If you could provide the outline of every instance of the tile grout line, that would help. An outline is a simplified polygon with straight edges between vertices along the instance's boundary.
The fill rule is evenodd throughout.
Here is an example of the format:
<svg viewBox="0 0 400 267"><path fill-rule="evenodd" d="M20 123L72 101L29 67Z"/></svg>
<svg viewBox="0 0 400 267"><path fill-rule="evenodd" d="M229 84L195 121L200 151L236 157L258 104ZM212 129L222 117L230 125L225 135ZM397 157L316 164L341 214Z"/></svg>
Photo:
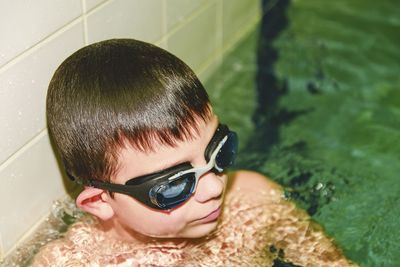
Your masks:
<svg viewBox="0 0 400 267"><path fill-rule="evenodd" d="M197 9L193 12L181 22L179 23L170 30L170 31L166 33L165 38L168 38L172 35L178 31L193 20L206 10L216 3L216 1L209 1L209 3Z"/></svg>
<svg viewBox="0 0 400 267"><path fill-rule="evenodd" d="M30 148L36 144L41 140L41 138L47 135L47 128L45 128L42 130L36 135L25 143L18 149L5 160L0 164L0 172L1 172L12 163L21 155L27 151Z"/></svg>
<svg viewBox="0 0 400 267"><path fill-rule="evenodd" d="M29 241L29 239L33 237L34 234L40 227L48 218L51 214L51 210L47 212L37 220L29 227L29 229L24 232L10 248L6 251L4 251L4 258L6 258L9 254L13 253L17 249L19 245L23 244L25 242ZM59 198L61 200L65 199L69 196L68 195L64 195ZM53 200L53 202L55 201L57 200Z"/></svg>
<svg viewBox="0 0 400 267"><path fill-rule="evenodd" d="M109 4L116 1L117 0L108 0L104 2L100 4L99 4L92 9L88 12L87 11L86 16L89 16L96 12L100 9Z"/></svg>
<svg viewBox="0 0 400 267"><path fill-rule="evenodd" d="M41 48L49 42L53 40L82 21L82 17L80 16L79 16L65 25L48 35L32 46L26 49L22 52L17 55L0 67L0 74L19 62L26 57L35 52L39 49Z"/></svg>
<svg viewBox="0 0 400 267"><path fill-rule="evenodd" d="M228 51L235 47L241 39L245 37L247 33L254 28L261 19L262 18L261 14L256 14L254 18L249 22L247 27L243 27L237 34L235 34L227 44L222 46L222 48L221 52L225 53L226 52L230 52Z"/></svg>
<svg viewBox="0 0 400 267"><path fill-rule="evenodd" d="M84 14L84 10L82 10L82 14L78 16L74 19L68 22L64 25L47 35L33 45L27 48L2 65L0 68L0 74L8 69L13 65L19 62L23 58L29 55L46 44L48 42L52 40L71 28L77 24L89 15L95 12L99 9L116 0L109 0L100 4L88 12ZM87 5L81 4L83 9L83 6ZM84 1L86 0L81 0ZM86 43L86 38L85 41Z"/></svg>
<svg viewBox="0 0 400 267"><path fill-rule="evenodd" d="M87 14L86 16L87 11L86 0L81 0L81 4L83 13L82 12L83 26L83 32L84 44L87 45L88 45L88 35L87 18Z"/></svg>
<svg viewBox="0 0 400 267"><path fill-rule="evenodd" d="M258 15L248 24L250 26L248 26L239 31L239 33L232 37L230 42L224 46L223 44L220 49L215 50L211 55L211 56L206 59L199 67L196 71L199 75L200 75L206 71L215 60L218 60L219 57L228 52L235 47L235 43L237 45L240 40L245 37L247 33L255 27L261 18L261 17L262 16Z"/></svg>
<svg viewBox="0 0 400 267"><path fill-rule="evenodd" d="M5 255L3 242L2 239L3 241L1 233L1 231L0 234L0 264L3 259L4 261Z"/></svg>
<svg viewBox="0 0 400 267"><path fill-rule="evenodd" d="M29 54L34 52L81 21L83 22L84 36L84 40L86 45L88 44L88 40L87 17L104 6L114 1L114 0L107 1L97 6L87 13L86 0L81 0L83 13L78 17L47 36L6 63L0 68L0 73L6 70L11 66L18 62ZM224 46L223 37L218 36L218 41L217 50L213 52L209 58L198 67L200 73L206 71L217 58L219 53L225 53L234 47L236 43L242 39L253 27L259 19L259 18L253 20L248 24L250 25L239 31L239 33L235 34L229 43ZM162 31L163 35L159 41L161 42L186 25L213 5L214 5L214 1L197 9L193 12L182 22L177 25L168 33L167 29L166 0L162 0L162 14L163 18ZM18 157L40 141L47 133L47 128L44 128L35 136L29 140L2 163L0 163L0 171L2 171ZM221 2L216 2L217 10L217 27L220 27L218 34L222 36L223 32L222 23L223 23ZM5 254L2 245L1 232L0 235L0 261ZM218 17L219 11L222 15ZM45 218L49 215L47 214L44 218ZM11 248L8 252L13 250ZM24 235L21 240L26 236ZM41 223L43 220L39 220Z"/></svg>
<svg viewBox="0 0 400 267"><path fill-rule="evenodd" d="M167 40L165 41L166 49L167 51L168 49L168 42L166 37L167 35L167 4L166 0L162 0L162 33L162 37L160 41Z"/></svg>

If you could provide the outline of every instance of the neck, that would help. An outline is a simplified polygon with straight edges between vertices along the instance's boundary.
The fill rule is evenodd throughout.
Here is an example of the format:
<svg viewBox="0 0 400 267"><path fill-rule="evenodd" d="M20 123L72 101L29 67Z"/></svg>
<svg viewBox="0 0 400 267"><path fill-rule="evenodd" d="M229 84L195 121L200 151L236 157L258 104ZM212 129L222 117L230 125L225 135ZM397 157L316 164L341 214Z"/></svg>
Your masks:
<svg viewBox="0 0 400 267"><path fill-rule="evenodd" d="M152 243L160 245L164 244L168 244L168 246L174 245L180 247L188 245L188 239L184 238L159 238L147 236L135 231L128 229L114 218L110 219L105 221L99 220L103 232L111 238L120 241L128 243L131 245L148 245Z"/></svg>
<svg viewBox="0 0 400 267"><path fill-rule="evenodd" d="M111 219L104 221L100 220L100 224L103 232L104 232L110 237L117 240L130 243L133 244L137 244L148 243L152 241L152 238L146 236L134 231L128 229L124 226L119 223L115 218L111 218Z"/></svg>

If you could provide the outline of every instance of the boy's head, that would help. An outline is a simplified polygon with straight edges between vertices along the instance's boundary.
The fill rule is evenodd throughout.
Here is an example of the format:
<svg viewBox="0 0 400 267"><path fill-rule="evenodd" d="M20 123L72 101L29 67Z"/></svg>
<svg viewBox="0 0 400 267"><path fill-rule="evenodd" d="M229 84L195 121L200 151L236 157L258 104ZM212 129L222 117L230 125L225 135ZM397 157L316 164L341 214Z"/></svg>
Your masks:
<svg viewBox="0 0 400 267"><path fill-rule="evenodd" d="M235 134L223 125L219 126L217 117L213 114L206 91L192 70L179 59L161 48L140 41L127 39L114 39L93 44L79 50L64 61L56 71L50 83L47 98L47 115L49 131L67 171L71 176L88 184L77 198L77 205L82 209L100 218L119 236L126 238L138 233L155 237L200 237L215 229L222 204L227 175L222 172L233 160L237 144ZM114 197L107 192L109 188L116 192ZM128 184L129 192L125 192Z"/></svg>
<svg viewBox="0 0 400 267"><path fill-rule="evenodd" d="M130 39L114 39L93 44L79 50L64 61L55 73L49 86L47 97L47 118L50 135L54 140L67 171L72 176L83 179L109 180L115 172L118 166L117 159L118 151L128 143L138 150L151 152L157 144L175 145L174 143L190 138L197 129L197 121L208 120L211 114L207 93L191 69L178 58L164 50L148 43Z"/></svg>

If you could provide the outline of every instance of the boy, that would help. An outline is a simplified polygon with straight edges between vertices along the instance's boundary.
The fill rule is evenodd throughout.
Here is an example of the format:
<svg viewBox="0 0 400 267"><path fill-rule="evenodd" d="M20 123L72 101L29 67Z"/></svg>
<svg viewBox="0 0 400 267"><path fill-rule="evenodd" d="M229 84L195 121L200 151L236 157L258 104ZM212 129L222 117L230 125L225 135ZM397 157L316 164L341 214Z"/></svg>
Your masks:
<svg viewBox="0 0 400 267"><path fill-rule="evenodd" d="M75 201L78 207L91 215L71 227L64 238L50 243L36 256L33 266L255 266L270 266L276 261L290 261L297 264L350 266L340 252L320 230L314 229L305 214L283 199L279 186L256 173L245 171L227 174L226 169L233 163L237 150L237 135L225 125L219 122L211 107L206 91L192 70L180 60L166 51L147 43L128 39L114 39L90 45L79 50L64 61L55 73L49 86L47 98L47 114L49 133L55 144L69 176L75 181L85 186Z"/></svg>

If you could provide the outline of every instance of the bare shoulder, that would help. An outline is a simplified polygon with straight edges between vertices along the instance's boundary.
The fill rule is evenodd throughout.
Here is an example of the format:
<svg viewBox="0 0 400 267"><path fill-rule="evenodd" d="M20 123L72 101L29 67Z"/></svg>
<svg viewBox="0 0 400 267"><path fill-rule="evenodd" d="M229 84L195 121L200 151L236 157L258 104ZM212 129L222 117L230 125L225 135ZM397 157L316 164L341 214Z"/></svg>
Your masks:
<svg viewBox="0 0 400 267"><path fill-rule="evenodd" d="M66 253L66 249L70 246L66 246L63 238L57 240L55 240L47 244L39 250L39 251L35 256L32 261L30 266L34 267L57 266L63 266L66 262L69 258L65 257Z"/></svg>
<svg viewBox="0 0 400 267"><path fill-rule="evenodd" d="M281 193L282 189L280 185L273 181L269 178L261 174L254 171L244 170L238 170L240 171L233 172L229 174L229 181L230 181L228 186L230 191L240 190L244 192L264 192L266 193L271 192L277 193Z"/></svg>
<svg viewBox="0 0 400 267"><path fill-rule="evenodd" d="M44 245L34 257L31 265L32 267L63 266L84 266L77 264L82 260L81 255L86 255L85 253L88 248L88 244L93 244L94 228L92 225L92 219L88 216L84 216L76 222L69 226L68 230L64 234L63 236Z"/></svg>

